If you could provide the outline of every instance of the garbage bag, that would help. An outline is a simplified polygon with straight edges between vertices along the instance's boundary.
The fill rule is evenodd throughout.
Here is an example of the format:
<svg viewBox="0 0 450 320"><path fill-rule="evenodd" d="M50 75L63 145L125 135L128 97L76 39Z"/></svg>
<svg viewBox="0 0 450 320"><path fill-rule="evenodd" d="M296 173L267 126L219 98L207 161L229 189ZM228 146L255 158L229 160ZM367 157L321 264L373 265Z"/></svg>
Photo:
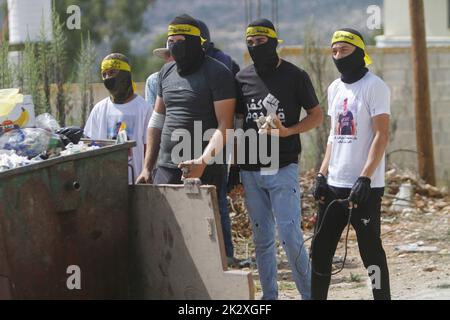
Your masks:
<svg viewBox="0 0 450 320"><path fill-rule="evenodd" d="M84 132L83 128L77 127L65 127L67 128L62 128L56 131L56 134L60 135L60 137L64 145L65 146L66 146L71 143L77 145L83 136Z"/></svg>

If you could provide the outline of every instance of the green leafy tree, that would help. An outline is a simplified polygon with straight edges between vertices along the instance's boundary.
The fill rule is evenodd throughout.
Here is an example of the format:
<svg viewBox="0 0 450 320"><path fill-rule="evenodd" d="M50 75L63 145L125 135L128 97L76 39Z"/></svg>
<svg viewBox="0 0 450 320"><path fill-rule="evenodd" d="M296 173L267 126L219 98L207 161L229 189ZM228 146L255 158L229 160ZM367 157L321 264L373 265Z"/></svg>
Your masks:
<svg viewBox="0 0 450 320"><path fill-rule="evenodd" d="M142 32L146 30L146 25L143 20L144 14L147 8L157 0L98 0L94 1L90 0L54 0L57 11L62 18L68 18L67 9L70 5L77 5L81 10L81 30L70 30L64 27L64 33L67 38L66 49L70 61L75 61L79 50L81 46L81 34L86 35L89 30L94 45L107 44L111 46L111 50L115 52L120 52L129 55L130 45L129 34ZM74 64L72 68L77 67Z"/></svg>

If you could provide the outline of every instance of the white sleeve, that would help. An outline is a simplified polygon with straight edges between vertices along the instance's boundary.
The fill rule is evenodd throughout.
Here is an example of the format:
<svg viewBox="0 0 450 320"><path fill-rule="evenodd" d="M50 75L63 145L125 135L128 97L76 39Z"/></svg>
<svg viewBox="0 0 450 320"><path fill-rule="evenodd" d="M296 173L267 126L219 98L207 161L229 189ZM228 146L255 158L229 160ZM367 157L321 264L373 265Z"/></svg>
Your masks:
<svg viewBox="0 0 450 320"><path fill-rule="evenodd" d="M390 106L390 89L381 79L377 79L371 86L369 90L368 103L369 113L371 117L374 117L381 114L386 114L391 115Z"/></svg>
<svg viewBox="0 0 450 320"><path fill-rule="evenodd" d="M103 139L107 137L102 137L101 133L100 132L101 123L102 119L100 119L100 106L98 103L92 110L89 116L84 128L84 135L91 139Z"/></svg>

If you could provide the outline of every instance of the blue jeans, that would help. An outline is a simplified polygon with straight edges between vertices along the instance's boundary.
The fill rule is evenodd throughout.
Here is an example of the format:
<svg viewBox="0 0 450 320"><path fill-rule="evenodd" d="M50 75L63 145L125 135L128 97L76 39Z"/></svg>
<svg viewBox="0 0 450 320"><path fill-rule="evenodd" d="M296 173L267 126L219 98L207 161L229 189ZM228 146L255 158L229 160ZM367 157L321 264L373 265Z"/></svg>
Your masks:
<svg viewBox="0 0 450 320"><path fill-rule="evenodd" d="M279 170L275 175L264 175L259 171L242 171L241 176L245 190L246 203L252 225L256 256L260 279L263 291L263 300L276 300L278 296L277 271L276 243L275 239L277 227L279 237L288 259L296 286L303 299L308 301L311 297L311 272L308 254L304 245L302 248L303 234L300 227L301 215L298 164L292 164Z"/></svg>

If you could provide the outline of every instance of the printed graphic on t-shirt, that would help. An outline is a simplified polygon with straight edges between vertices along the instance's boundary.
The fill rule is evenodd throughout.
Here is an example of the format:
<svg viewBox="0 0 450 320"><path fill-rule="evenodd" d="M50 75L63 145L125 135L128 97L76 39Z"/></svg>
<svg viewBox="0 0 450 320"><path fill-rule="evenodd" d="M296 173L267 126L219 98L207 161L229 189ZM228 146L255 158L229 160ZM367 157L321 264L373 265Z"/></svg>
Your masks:
<svg viewBox="0 0 450 320"><path fill-rule="evenodd" d="M286 116L284 110L284 108L280 107L280 101L276 97L269 93L264 99L260 99L257 103L255 99L251 99L250 103L247 103L247 107L248 113L247 112L246 122L254 121L258 120L261 116L267 116L271 114L276 114L283 124L286 120Z"/></svg>
<svg viewBox="0 0 450 320"><path fill-rule="evenodd" d="M134 117L125 115L121 115L123 116L108 116L107 135L108 139L115 140L116 140L120 129L122 125L122 123L126 123L125 124L127 135L127 139L129 140L133 140L135 124Z"/></svg>
<svg viewBox="0 0 450 320"><path fill-rule="evenodd" d="M114 115L108 117L107 128L107 133L108 139L112 140L116 140L118 136L119 131L123 124L126 129L127 135L127 140L137 140L134 138L135 124L135 117L128 115L122 115L120 116ZM132 163L133 157L131 148L128 155L129 157L128 159L129 163Z"/></svg>
<svg viewBox="0 0 450 320"><path fill-rule="evenodd" d="M356 102L350 103L349 98L345 98L342 102L338 104L338 109L336 113L335 133L335 137L339 143L350 143L354 140L356 140L357 134L357 106Z"/></svg>

